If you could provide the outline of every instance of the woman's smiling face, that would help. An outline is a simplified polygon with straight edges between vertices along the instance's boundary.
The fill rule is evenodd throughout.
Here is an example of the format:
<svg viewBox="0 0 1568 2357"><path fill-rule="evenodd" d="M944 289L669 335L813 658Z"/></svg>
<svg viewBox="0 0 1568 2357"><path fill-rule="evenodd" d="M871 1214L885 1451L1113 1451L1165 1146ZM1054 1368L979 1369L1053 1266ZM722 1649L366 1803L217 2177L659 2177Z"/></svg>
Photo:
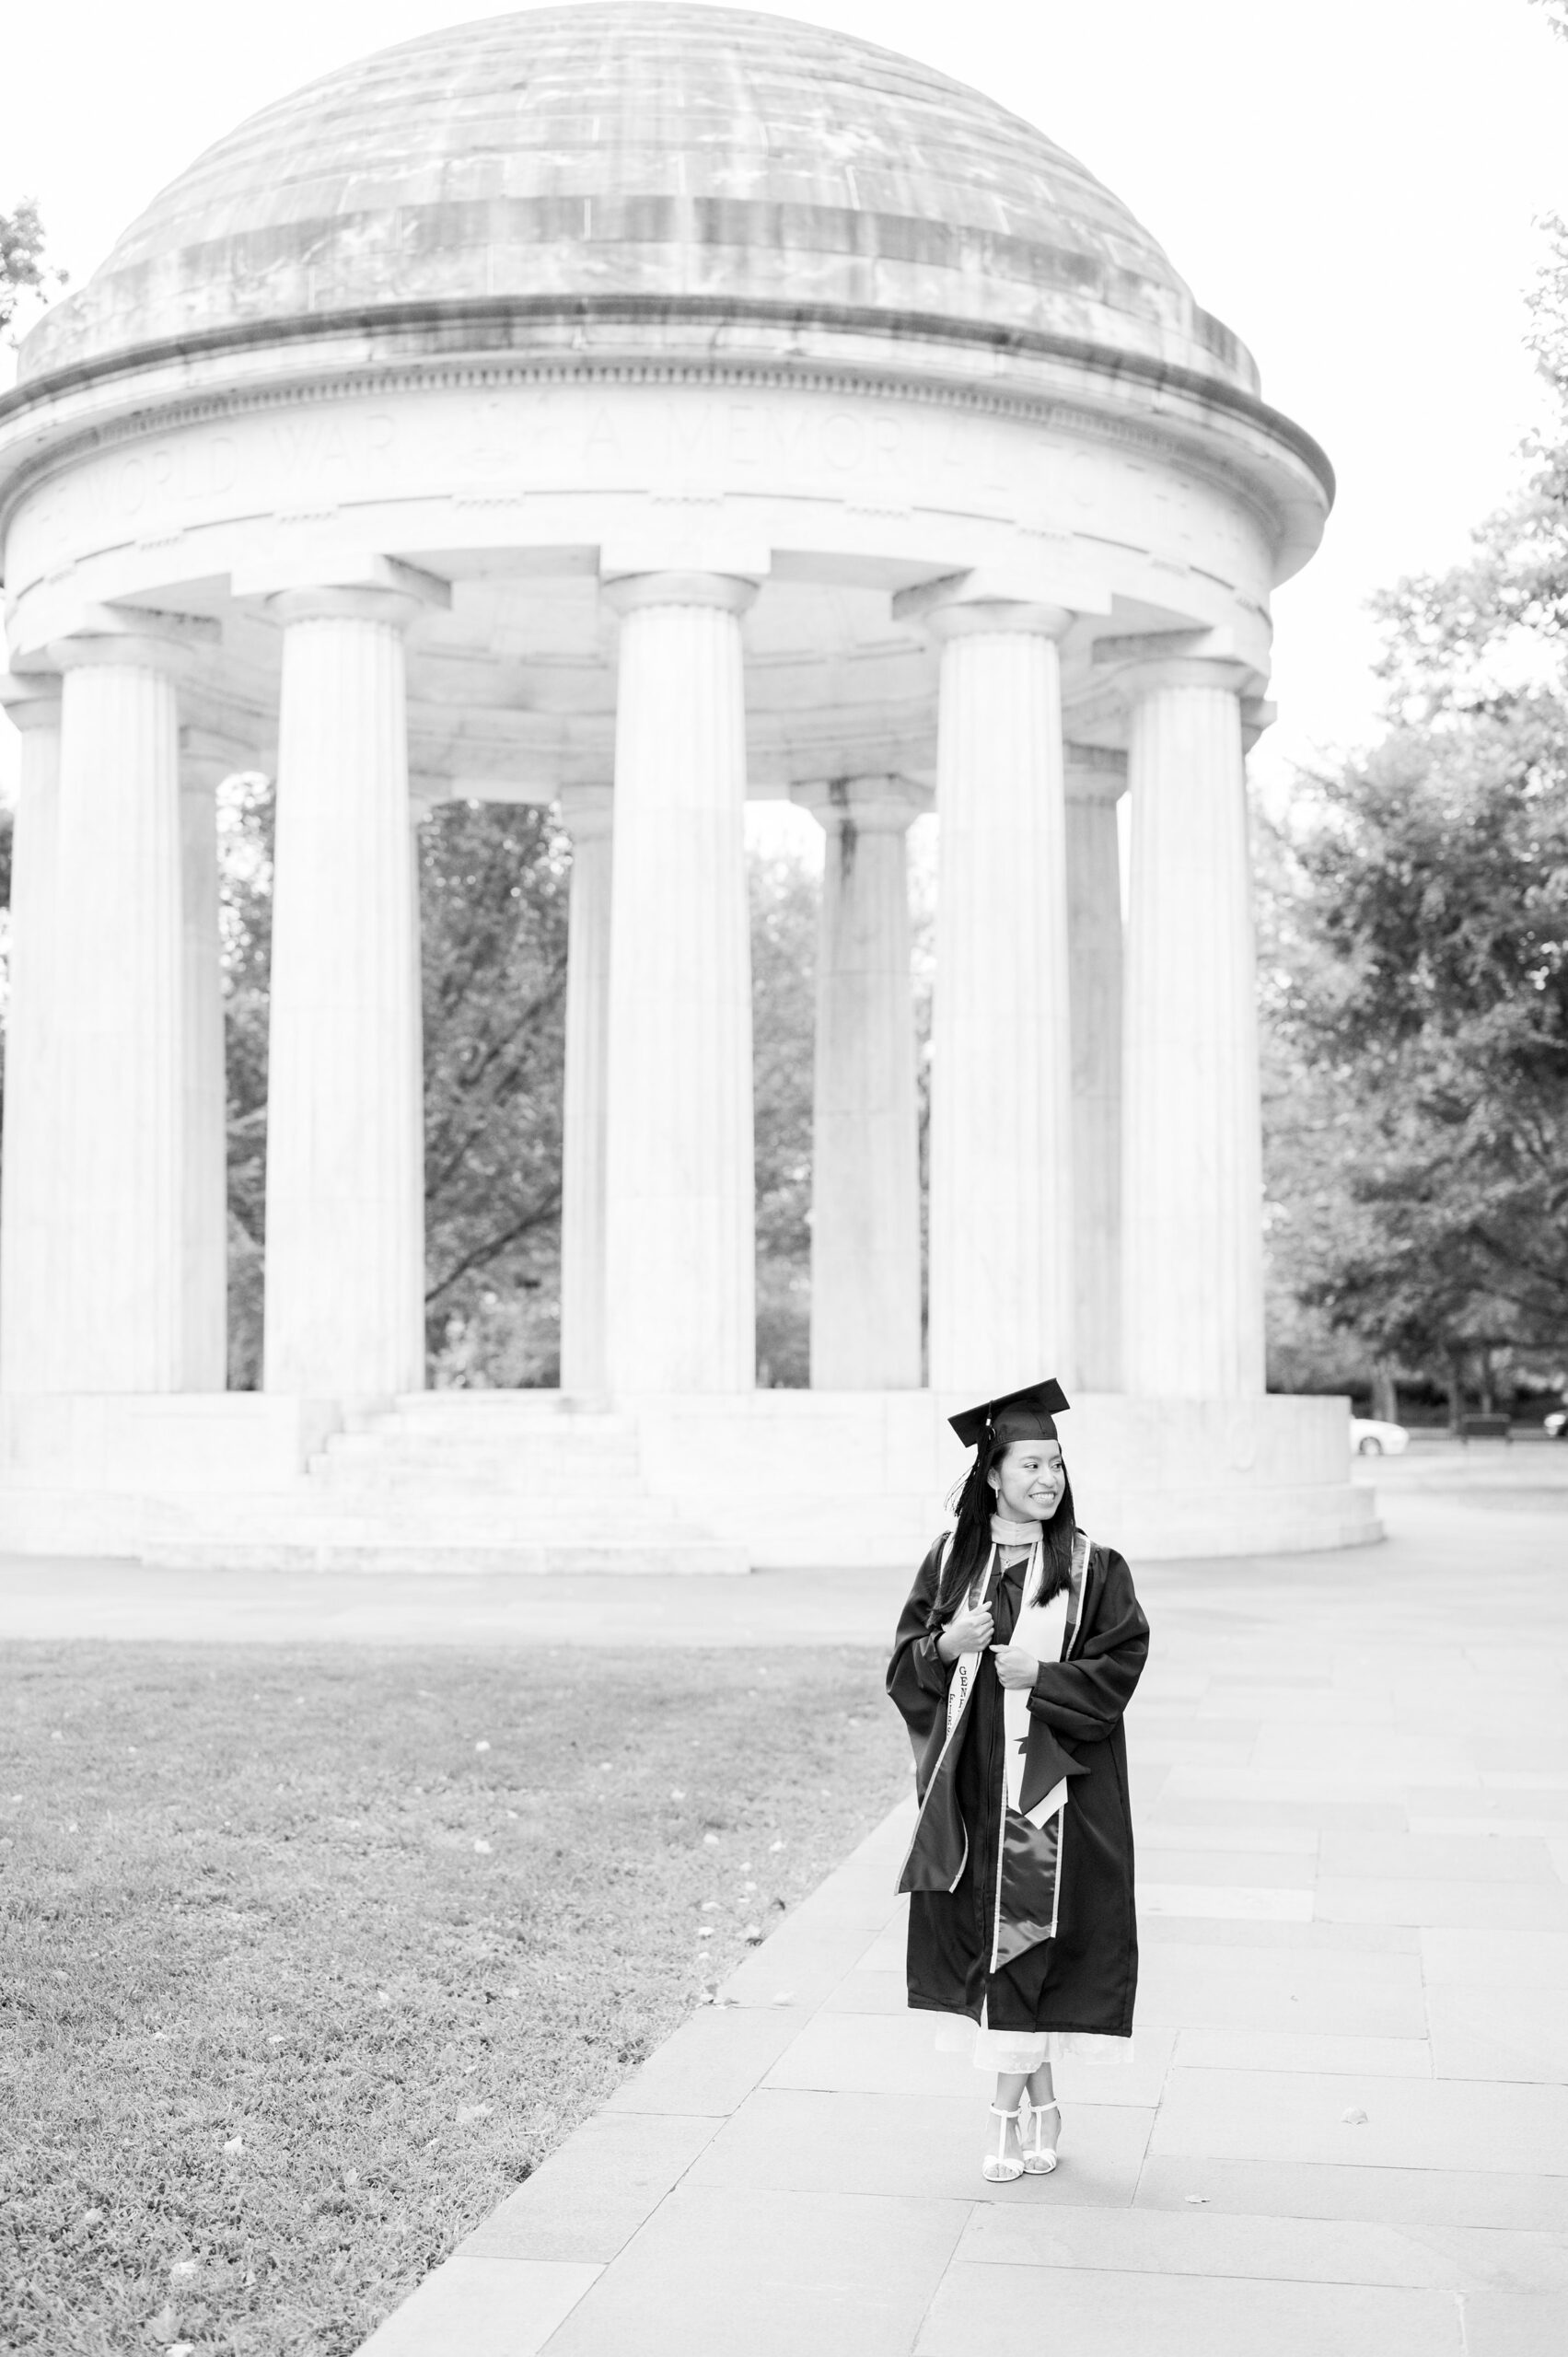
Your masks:
<svg viewBox="0 0 1568 2357"><path fill-rule="evenodd" d="M1027 1440L1009 1444L999 1464L992 1466L988 1476L994 1492L998 1512L1016 1521L1048 1521L1054 1514L1065 1489L1065 1475L1060 1445L1054 1440Z"/></svg>

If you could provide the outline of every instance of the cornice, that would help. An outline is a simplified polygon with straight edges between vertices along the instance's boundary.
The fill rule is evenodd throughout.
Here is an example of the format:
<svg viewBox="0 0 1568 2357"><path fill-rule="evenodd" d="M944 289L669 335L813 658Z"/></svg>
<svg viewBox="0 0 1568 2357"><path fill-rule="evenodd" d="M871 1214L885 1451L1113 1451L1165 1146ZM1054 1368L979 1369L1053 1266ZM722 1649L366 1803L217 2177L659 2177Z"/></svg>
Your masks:
<svg viewBox="0 0 1568 2357"><path fill-rule="evenodd" d="M68 395L130 387L154 370L282 350L299 354L298 372L267 385L201 392L152 390L129 414L76 429L16 467L0 515L2 528L20 497L82 456L180 425L267 408L441 386L480 388L512 383L717 384L830 391L840 397L911 401L1048 424L1176 459L1248 503L1274 539L1287 532L1287 519L1239 448L1229 463L1196 439L1205 428L1239 427L1290 456L1313 482L1327 508L1335 494L1332 468L1318 444L1290 420L1254 396L1193 370L1093 343L1032 331L963 327L941 316L714 300L521 304L508 297L495 302L405 305L171 338L46 374L0 398L0 430ZM790 350L750 355L709 350L691 357L588 353L580 343L587 330L661 327L853 334L894 352L881 362ZM1008 362L1069 367L1115 392L1179 401L1190 412L1156 423L1029 385L966 382L940 368L942 353L969 354L993 369ZM573 348L554 354L519 345L517 335L552 327L573 332ZM382 349L331 361L319 349L332 339L373 337ZM386 349L399 338L438 338L417 351Z"/></svg>

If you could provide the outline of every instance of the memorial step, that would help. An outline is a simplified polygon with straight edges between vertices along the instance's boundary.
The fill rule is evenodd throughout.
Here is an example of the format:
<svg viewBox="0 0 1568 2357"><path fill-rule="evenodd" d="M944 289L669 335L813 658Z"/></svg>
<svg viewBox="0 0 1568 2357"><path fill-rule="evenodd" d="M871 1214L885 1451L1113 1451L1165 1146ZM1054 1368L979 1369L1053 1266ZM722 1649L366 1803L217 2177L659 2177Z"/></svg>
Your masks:
<svg viewBox="0 0 1568 2357"><path fill-rule="evenodd" d="M339 1447L321 1452L308 1460L308 1478L335 1490L369 1485L420 1486L456 1492L463 1488L523 1494L633 1499L644 1497L646 1492L635 1466L598 1467L572 1458L459 1446L448 1449L423 1442L418 1446L374 1448L352 1454Z"/></svg>
<svg viewBox="0 0 1568 2357"><path fill-rule="evenodd" d="M216 1538L153 1539L139 1550L143 1562L170 1569L246 1572L344 1572L383 1575L428 1573L519 1576L643 1576L745 1575L750 1567L744 1547L710 1538L601 1540L587 1538L522 1541L417 1541L391 1538L272 1538L236 1544Z"/></svg>
<svg viewBox="0 0 1568 2357"><path fill-rule="evenodd" d="M642 1480L637 1426L632 1418L553 1392L447 1392L401 1396L379 1411L360 1411L314 1455L296 1491L256 1507L247 1538L238 1547L206 1538L198 1526L156 1542L159 1562L198 1567L490 1571L499 1573L732 1573L750 1569L746 1549L683 1519L671 1501L651 1494Z"/></svg>

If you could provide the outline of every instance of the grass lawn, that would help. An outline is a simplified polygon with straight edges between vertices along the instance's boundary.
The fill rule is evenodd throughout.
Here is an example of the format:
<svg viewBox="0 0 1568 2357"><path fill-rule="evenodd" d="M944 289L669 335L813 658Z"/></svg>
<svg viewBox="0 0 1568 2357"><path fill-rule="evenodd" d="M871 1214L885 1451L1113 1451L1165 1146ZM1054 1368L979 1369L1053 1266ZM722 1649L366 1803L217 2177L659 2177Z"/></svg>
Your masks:
<svg viewBox="0 0 1568 2357"><path fill-rule="evenodd" d="M6 1647L0 1747L0 2348L80 2357L186 2349L248 2357L342 2357L658 2042L909 1786L908 1746L881 1692L882 1656L856 1648L624 1652L63 1643Z"/></svg>

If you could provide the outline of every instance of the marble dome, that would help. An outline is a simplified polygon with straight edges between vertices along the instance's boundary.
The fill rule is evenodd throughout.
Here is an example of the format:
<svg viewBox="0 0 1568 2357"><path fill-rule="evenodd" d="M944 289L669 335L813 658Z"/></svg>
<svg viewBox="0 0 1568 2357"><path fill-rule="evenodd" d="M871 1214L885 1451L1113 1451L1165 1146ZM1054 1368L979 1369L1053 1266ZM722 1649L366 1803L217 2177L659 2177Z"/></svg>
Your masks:
<svg viewBox="0 0 1568 2357"><path fill-rule="evenodd" d="M1251 356L1224 325L1201 309L1159 246L1122 203L1068 153L1000 104L922 64L841 33L752 12L609 2L485 18L397 45L338 71L261 111L212 147L157 196L91 278L34 329L20 356L24 381L112 367L175 347L211 352L276 336L402 327L451 334L497 314L742 322L791 317L886 332L901 325L966 343L1033 339L1187 371L1248 396L1259 389Z"/></svg>

